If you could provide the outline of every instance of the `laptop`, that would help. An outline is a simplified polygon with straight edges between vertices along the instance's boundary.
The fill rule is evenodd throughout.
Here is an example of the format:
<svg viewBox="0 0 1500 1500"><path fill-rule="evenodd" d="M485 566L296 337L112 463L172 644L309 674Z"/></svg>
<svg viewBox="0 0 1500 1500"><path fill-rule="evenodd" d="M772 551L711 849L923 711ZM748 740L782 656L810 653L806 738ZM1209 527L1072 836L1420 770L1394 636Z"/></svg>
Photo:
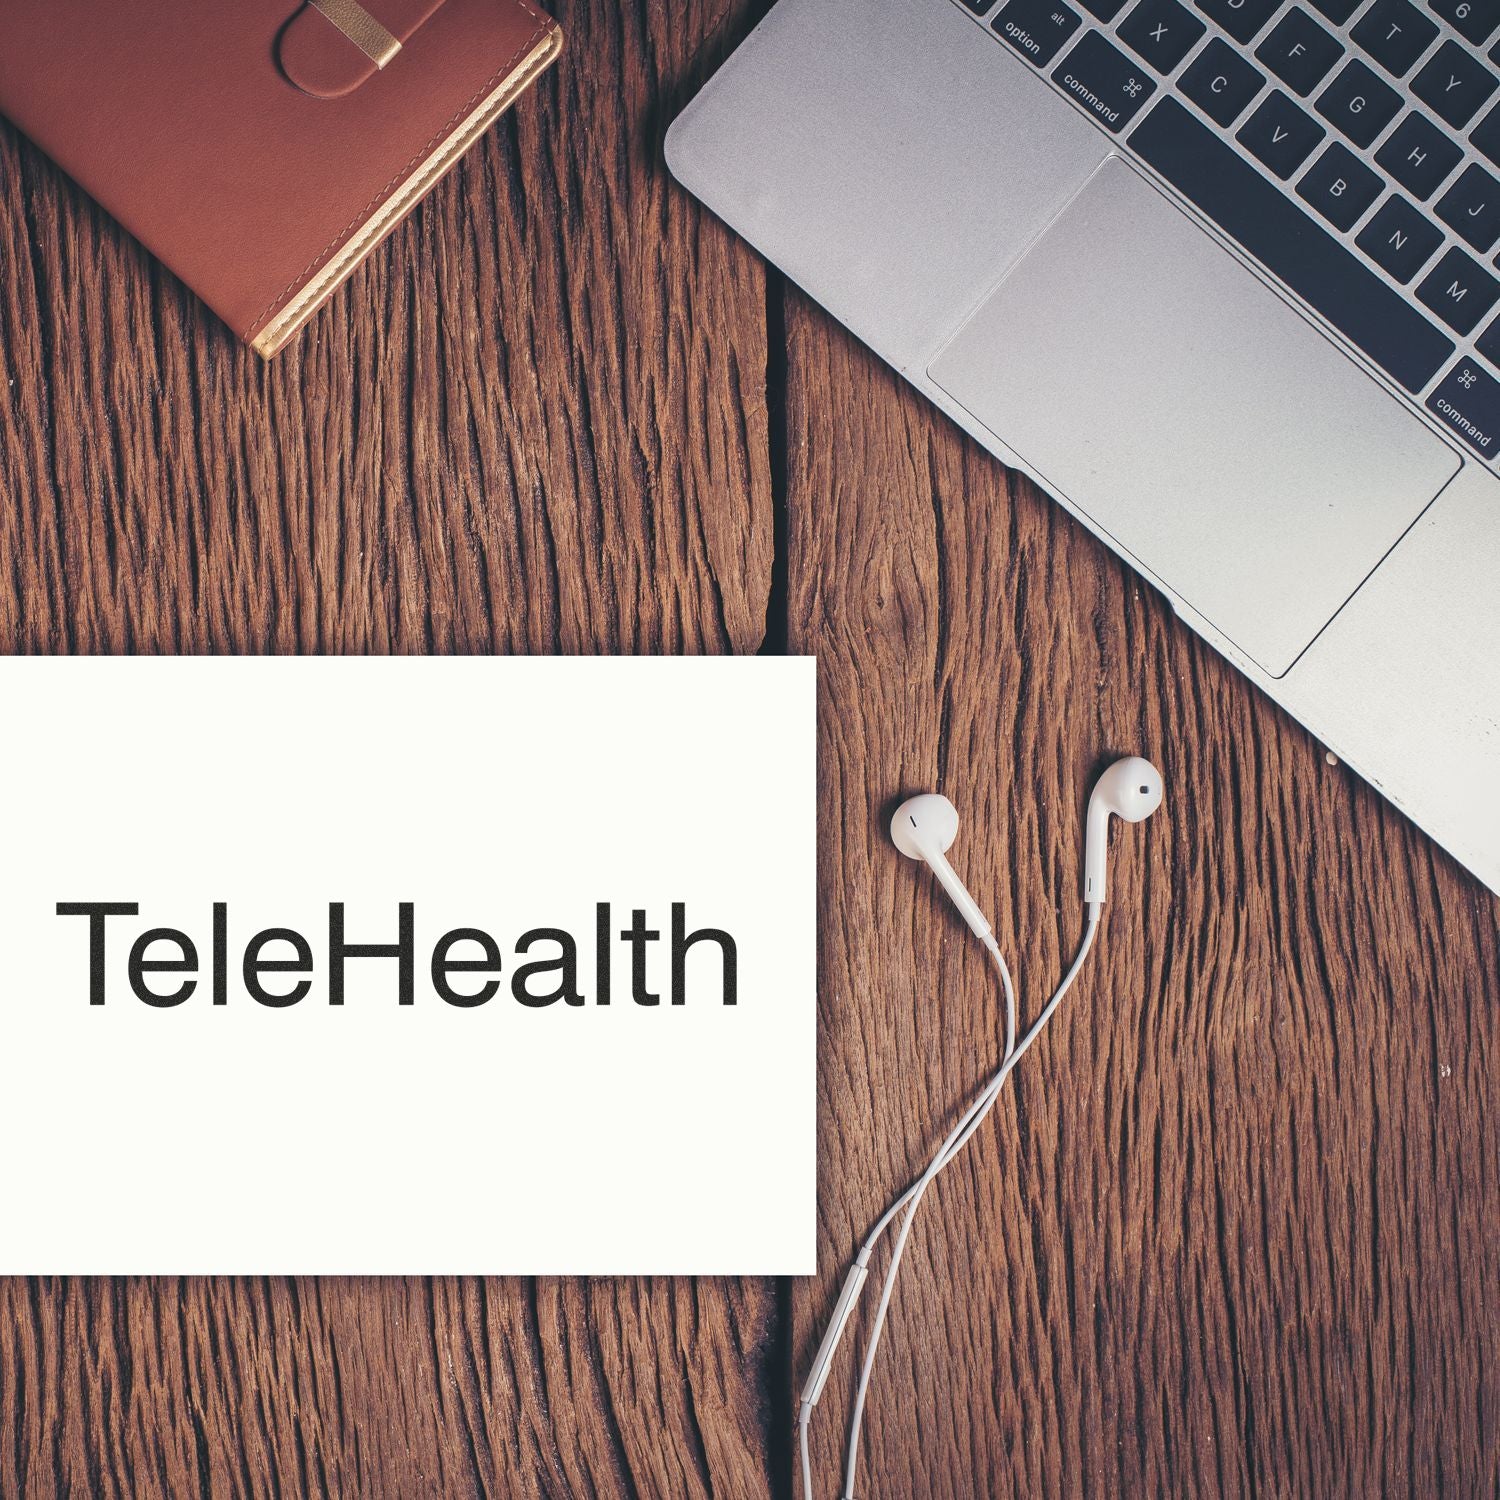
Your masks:
<svg viewBox="0 0 1500 1500"><path fill-rule="evenodd" d="M1032 478L1166 595L1179 615L1497 892L1500 882L1500 267L1500 0L781 0L671 126L666 157L675 176L994 455Z"/></svg>

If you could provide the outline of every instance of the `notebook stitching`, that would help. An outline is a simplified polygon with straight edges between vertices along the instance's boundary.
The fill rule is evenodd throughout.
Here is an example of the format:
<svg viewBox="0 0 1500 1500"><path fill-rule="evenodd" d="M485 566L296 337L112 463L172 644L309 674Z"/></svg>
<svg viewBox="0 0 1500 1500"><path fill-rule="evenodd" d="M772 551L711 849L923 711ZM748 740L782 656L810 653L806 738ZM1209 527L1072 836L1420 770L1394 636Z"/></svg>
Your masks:
<svg viewBox="0 0 1500 1500"><path fill-rule="evenodd" d="M432 136L348 224L334 236L319 254L278 293L252 321L242 338L247 341L286 300L349 236L408 175L416 164L427 156L460 119L467 115L500 78L510 70L521 56L529 51L552 23L525 0L515 0L521 9L537 23L536 28L476 91Z"/></svg>

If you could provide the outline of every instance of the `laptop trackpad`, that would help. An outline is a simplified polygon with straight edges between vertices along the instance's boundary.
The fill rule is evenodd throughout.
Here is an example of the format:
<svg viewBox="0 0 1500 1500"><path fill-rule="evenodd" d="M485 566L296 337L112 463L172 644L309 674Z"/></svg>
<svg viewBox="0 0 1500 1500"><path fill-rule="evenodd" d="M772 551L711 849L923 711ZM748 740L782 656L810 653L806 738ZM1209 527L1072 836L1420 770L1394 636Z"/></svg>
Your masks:
<svg viewBox="0 0 1500 1500"><path fill-rule="evenodd" d="M1456 454L1122 160L1109 159L929 366L932 379L1121 547L1273 677L1285 671L1460 466Z"/></svg>

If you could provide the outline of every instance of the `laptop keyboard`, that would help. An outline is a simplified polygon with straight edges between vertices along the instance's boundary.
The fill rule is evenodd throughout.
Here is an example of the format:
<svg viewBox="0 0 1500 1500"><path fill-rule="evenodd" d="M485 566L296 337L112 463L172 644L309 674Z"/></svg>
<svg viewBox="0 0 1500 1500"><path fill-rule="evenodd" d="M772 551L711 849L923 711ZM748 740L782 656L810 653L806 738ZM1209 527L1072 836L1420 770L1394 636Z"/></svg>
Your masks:
<svg viewBox="0 0 1500 1500"><path fill-rule="evenodd" d="M1500 0L1148 0L959 0L1014 50L1302 300L1482 457L1500 457L1500 150L1500 40L1486 51L1500 23Z"/></svg>

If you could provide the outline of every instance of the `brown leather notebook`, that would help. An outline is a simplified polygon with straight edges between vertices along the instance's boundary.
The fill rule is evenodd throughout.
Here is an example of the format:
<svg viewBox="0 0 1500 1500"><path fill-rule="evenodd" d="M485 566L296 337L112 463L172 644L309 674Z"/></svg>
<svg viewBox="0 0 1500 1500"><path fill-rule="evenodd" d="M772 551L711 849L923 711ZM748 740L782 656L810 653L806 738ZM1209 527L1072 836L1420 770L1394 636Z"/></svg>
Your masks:
<svg viewBox="0 0 1500 1500"><path fill-rule="evenodd" d="M0 13L0 110L265 357L273 354L557 55L562 37L554 22L523 0L144 0L5 0Z"/></svg>

